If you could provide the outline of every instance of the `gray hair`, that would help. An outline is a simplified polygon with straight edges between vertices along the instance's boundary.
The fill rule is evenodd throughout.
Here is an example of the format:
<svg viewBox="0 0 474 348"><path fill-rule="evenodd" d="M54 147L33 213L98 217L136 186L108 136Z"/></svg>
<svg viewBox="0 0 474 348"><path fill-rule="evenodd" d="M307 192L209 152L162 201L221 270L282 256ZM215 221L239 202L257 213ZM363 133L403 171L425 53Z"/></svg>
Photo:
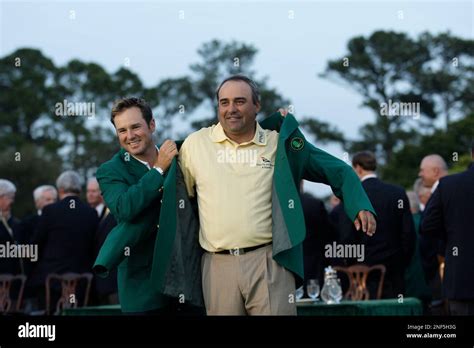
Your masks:
<svg viewBox="0 0 474 348"><path fill-rule="evenodd" d="M16 188L14 184L10 181L5 179L0 179L0 196L15 194L16 192Z"/></svg>
<svg viewBox="0 0 474 348"><path fill-rule="evenodd" d="M413 191L407 191L406 193L409 200L410 206L410 208L412 211L419 212L419 206L420 202L419 201L418 194Z"/></svg>
<svg viewBox="0 0 474 348"><path fill-rule="evenodd" d="M87 186L91 183L97 183L98 185L98 181L96 177L91 177L89 178L88 178L87 182Z"/></svg>
<svg viewBox="0 0 474 348"><path fill-rule="evenodd" d="M251 79L244 75L242 75L236 74L238 75L233 75L223 80L219 86L216 91L216 97L218 104L219 102L219 94L220 90L225 83L229 81L240 81L244 82L250 86L252 94L252 100L255 105L260 102L260 93L257 84Z"/></svg>
<svg viewBox="0 0 474 348"><path fill-rule="evenodd" d="M80 175L76 172L71 170L63 172L57 179L56 182L57 189L62 189L65 193L69 193L80 194L81 190L81 183L82 181Z"/></svg>
<svg viewBox="0 0 474 348"><path fill-rule="evenodd" d="M430 188L428 187L423 186L423 183L421 178L417 178L414 183L413 187L413 191L418 195L419 195L423 192L421 191L426 191L426 190L430 191Z"/></svg>
<svg viewBox="0 0 474 348"><path fill-rule="evenodd" d="M445 172L449 171L448 170L448 167L446 162L440 155L436 154L431 154L426 156L425 156L422 161L426 161L430 163L433 167L438 168L442 171Z"/></svg>
<svg viewBox="0 0 474 348"><path fill-rule="evenodd" d="M57 191L55 187L51 185L42 185L38 187L33 191L33 197L35 202L39 200L41 196L44 192L51 191L54 193L55 199L57 199L57 195L58 195Z"/></svg>

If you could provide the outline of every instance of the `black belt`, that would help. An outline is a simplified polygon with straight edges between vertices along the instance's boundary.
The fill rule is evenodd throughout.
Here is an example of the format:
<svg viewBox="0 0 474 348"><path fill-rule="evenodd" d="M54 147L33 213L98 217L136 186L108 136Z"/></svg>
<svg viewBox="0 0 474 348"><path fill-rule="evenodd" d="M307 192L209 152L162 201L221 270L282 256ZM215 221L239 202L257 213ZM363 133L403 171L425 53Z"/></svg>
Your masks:
<svg viewBox="0 0 474 348"><path fill-rule="evenodd" d="M237 248L226 250L219 251L217 252L213 252L216 254L228 254L233 255L235 256L244 254L255 250L272 244L272 242L268 242L270 243L267 243L251 247L243 248Z"/></svg>

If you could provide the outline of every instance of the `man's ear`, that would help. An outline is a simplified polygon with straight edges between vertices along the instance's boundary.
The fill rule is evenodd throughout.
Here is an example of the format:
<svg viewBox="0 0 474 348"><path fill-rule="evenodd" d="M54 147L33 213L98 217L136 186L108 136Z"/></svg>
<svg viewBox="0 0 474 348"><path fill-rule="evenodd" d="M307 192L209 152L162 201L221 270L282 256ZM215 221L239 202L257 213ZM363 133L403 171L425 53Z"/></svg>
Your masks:
<svg viewBox="0 0 474 348"><path fill-rule="evenodd" d="M361 172L360 174L361 170L361 166L359 164L355 164L357 165L353 166L353 169L358 176L360 176Z"/></svg>
<svg viewBox="0 0 474 348"><path fill-rule="evenodd" d="M149 128L152 132L152 133L154 132L156 128L156 124L154 119L153 117L150 121L148 126Z"/></svg>
<svg viewBox="0 0 474 348"><path fill-rule="evenodd" d="M256 113L260 112L261 108L261 106L260 102L257 102L256 105Z"/></svg>

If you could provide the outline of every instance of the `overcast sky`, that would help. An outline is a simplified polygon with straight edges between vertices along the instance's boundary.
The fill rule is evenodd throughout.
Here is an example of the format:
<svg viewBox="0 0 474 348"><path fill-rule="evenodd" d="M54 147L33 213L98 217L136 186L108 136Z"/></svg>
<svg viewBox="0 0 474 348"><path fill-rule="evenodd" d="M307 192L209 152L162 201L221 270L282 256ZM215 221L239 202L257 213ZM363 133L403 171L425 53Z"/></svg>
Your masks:
<svg viewBox="0 0 474 348"><path fill-rule="evenodd" d="M369 110L360 107L361 98L352 90L316 76L324 70L328 60L345 56L347 40L358 35L366 36L377 30L402 31L414 36L424 31L435 33L447 31L464 38L474 38L474 1L232 1L92 1L8 1L0 0L0 55L4 56L21 47L36 47L60 66L75 58L100 64L111 73L130 61L130 67L149 87L164 78L190 74L189 65L198 60L197 49L204 42L214 39L229 41L233 39L254 45L259 50L253 67L259 77L269 76L269 85L291 100L297 117L313 115L337 125L350 139L357 137L359 126L374 119ZM317 145L339 157L343 151L338 146ZM310 191L322 196L330 191L311 185Z"/></svg>

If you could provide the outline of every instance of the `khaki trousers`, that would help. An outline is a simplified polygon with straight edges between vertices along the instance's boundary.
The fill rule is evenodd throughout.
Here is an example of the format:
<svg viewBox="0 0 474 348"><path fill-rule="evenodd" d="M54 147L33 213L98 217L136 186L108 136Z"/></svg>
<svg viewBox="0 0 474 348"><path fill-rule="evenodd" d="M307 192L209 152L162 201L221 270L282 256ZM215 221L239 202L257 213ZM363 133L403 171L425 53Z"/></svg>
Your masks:
<svg viewBox="0 0 474 348"><path fill-rule="evenodd" d="M295 282L293 274L275 262L272 257L272 244L240 255L218 254L207 252L203 254L201 263L202 269L202 282L205 306L208 315L296 315L296 306L294 302Z"/></svg>

